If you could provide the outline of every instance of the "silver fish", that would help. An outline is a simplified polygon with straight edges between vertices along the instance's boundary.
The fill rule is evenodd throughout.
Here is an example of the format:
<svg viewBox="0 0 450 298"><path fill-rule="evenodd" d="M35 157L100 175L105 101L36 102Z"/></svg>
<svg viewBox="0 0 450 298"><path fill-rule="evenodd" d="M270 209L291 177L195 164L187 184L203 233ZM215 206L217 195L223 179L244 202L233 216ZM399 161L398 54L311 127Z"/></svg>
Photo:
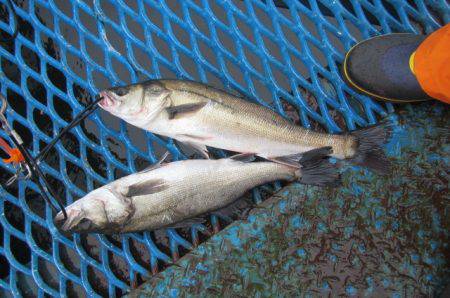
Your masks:
<svg viewBox="0 0 450 298"><path fill-rule="evenodd" d="M369 167L380 172L386 172L390 164L381 148L390 136L390 125L386 123L345 134L337 135L315 132L293 124L276 113L260 105L252 103L223 91L203 84L184 80L151 80L145 82L122 87L117 87L104 90L100 94L104 99L99 105L107 111L133 125L157 134L170 137L190 145L207 156L207 146L245 153L251 153L273 161L278 161L278 157L305 152L319 147L332 146L334 158L350 160L354 163Z"/></svg>
<svg viewBox="0 0 450 298"><path fill-rule="evenodd" d="M339 181L339 175L335 164L329 163L328 154L332 151L329 147L314 150L301 155L283 157L290 162L301 163L302 167L294 167L268 161L262 161L252 162L255 156L246 154L241 154L231 158L215 160L202 159L178 161L160 165L150 169L124 177L99 188L89 193L66 208L69 219L65 220L61 212L57 214L54 220L55 225L64 231L75 232L82 232L121 233L145 230L152 230L164 227L189 225L197 221L199 216L210 213L230 205L243 195L246 191L256 186L277 180L298 181L306 184L335 186Z"/></svg>

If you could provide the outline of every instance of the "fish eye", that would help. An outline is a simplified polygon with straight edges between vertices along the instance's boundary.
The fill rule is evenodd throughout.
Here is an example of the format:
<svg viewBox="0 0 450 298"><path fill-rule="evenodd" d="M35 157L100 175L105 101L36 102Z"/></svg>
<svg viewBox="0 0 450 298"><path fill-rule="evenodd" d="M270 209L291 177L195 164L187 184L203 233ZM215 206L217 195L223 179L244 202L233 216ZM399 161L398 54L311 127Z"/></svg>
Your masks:
<svg viewBox="0 0 450 298"><path fill-rule="evenodd" d="M129 92L129 88L123 87L117 87L110 90L112 91L112 92L119 96L123 96L127 94Z"/></svg>
<svg viewBox="0 0 450 298"><path fill-rule="evenodd" d="M157 84L153 84L148 87L149 92L153 94L160 94L163 90L162 86L161 86Z"/></svg>

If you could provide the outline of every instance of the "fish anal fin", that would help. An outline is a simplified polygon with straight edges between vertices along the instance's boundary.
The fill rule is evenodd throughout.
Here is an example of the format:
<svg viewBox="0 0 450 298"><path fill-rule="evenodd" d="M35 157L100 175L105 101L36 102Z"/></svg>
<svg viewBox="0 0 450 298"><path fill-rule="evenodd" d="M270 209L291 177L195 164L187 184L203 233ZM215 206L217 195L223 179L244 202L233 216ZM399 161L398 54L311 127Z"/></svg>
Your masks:
<svg viewBox="0 0 450 298"><path fill-rule="evenodd" d="M185 104L182 105L167 107L166 110L168 114L168 117L170 120L175 119L181 118L185 116L196 112L203 108L208 102L203 102L199 103Z"/></svg>
<svg viewBox="0 0 450 298"><path fill-rule="evenodd" d="M133 184L125 188L122 192L122 194L126 197L130 197L146 195L160 192L168 188L167 183L166 185L165 180L161 179L154 179L152 180L144 181Z"/></svg>
<svg viewBox="0 0 450 298"><path fill-rule="evenodd" d="M190 148L195 152L200 154L200 155L206 159L208 159L210 158L208 150L206 146L206 145L199 143L195 142L185 141L182 142L180 141L183 145Z"/></svg>
<svg viewBox="0 0 450 298"><path fill-rule="evenodd" d="M169 226L166 227L169 228L187 228L193 226L191 225L199 224L203 224L206 220L205 218L201 217L195 217L193 218L185 219L185 220L175 223Z"/></svg>
<svg viewBox="0 0 450 298"><path fill-rule="evenodd" d="M228 222L232 222L232 218L241 219L246 219L250 210L254 207L254 203L251 197L243 197L226 206L211 213L212 214L217 216Z"/></svg>
<svg viewBox="0 0 450 298"><path fill-rule="evenodd" d="M237 160L235 161L240 161L245 163L252 162L256 159L255 154L251 153L241 153L243 154L239 154L231 156L230 159Z"/></svg>

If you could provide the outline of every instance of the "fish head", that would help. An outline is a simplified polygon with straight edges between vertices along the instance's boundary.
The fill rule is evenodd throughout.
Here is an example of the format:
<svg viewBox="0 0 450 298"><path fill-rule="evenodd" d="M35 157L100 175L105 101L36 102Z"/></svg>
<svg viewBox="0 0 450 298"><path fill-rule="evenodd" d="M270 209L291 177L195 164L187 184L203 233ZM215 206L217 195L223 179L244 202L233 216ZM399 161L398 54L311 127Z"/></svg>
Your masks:
<svg viewBox="0 0 450 298"><path fill-rule="evenodd" d="M162 106L170 92L160 81L155 80L151 80L145 82L131 85L111 88L101 91L99 95L103 98L99 105L100 107L116 116L126 120L128 119L132 120L141 117L145 118L148 115L152 114L155 109Z"/></svg>
<svg viewBox="0 0 450 298"><path fill-rule="evenodd" d="M64 232L77 233L109 233L119 231L118 228L123 223L124 219L129 217L130 213L121 201L117 194L107 189L101 188L103 189L97 189L78 200L66 208L67 215L67 219L65 219L62 212L60 212L55 216L54 221L55 226L60 230Z"/></svg>

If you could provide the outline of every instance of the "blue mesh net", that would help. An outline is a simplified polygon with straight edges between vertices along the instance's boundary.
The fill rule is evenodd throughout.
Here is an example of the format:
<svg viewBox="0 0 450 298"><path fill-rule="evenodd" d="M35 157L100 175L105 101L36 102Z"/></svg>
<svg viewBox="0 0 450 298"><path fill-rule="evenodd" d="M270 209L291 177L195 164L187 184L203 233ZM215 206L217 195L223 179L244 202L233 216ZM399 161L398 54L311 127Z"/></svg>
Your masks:
<svg viewBox="0 0 450 298"><path fill-rule="evenodd" d="M95 1L17 0L15 4L20 32L14 42L0 44L1 68L1 92L7 96L10 107L7 112L8 120L21 135L34 155L102 88L114 85L127 84L150 78L172 77L193 79L245 94L249 99L266 106L302 125L313 128L325 127L330 133L374 123L393 107L378 103L349 89L340 76L339 68L346 51L359 40L379 34L394 32L428 33L450 21L450 9L445 0L431 1L376 0L348 1L257 1L204 0L168 1L137 0L133 1ZM44 204L36 185L30 181L21 181L15 185L1 190L0 207L0 289L16 296L70 295L85 292L91 295L120 295L161 269L203 239L202 227L193 227L188 234L168 229L163 240L157 241L153 233L140 233L109 237L101 235L73 236L62 235L53 225L51 209ZM155 161L160 152L168 148L177 159L183 156L172 141L132 128L98 111L59 143L41 166L67 205L92 189L139 169ZM2 0L0 7L0 29L12 33L13 19ZM2 163L2 177L12 174L12 168ZM253 194L258 201L262 192L255 190ZM217 226L217 218L212 218L212 225Z"/></svg>

